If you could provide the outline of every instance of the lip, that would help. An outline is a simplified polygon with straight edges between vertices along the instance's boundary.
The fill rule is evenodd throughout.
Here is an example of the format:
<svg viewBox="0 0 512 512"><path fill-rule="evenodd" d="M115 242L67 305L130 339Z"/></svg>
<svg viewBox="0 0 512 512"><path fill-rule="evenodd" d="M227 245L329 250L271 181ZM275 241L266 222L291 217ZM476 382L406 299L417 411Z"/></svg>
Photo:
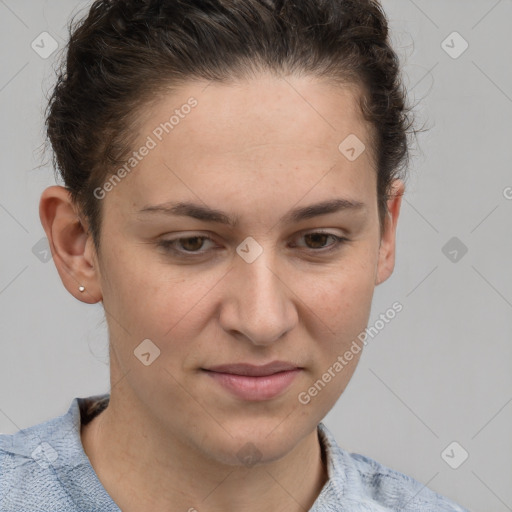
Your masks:
<svg viewBox="0 0 512 512"><path fill-rule="evenodd" d="M226 390L237 397L249 401L258 401L269 400L278 396L284 392L302 370L302 368L290 363L279 361L275 361L268 364L258 366L245 363L240 363L214 366L203 370L206 374Z"/></svg>
<svg viewBox="0 0 512 512"><path fill-rule="evenodd" d="M264 365L254 365L246 363L240 363L220 365L207 368L205 370L221 373L226 373L235 375L259 377L264 376L269 376L276 373L293 370L301 368L294 364L282 361L274 361Z"/></svg>

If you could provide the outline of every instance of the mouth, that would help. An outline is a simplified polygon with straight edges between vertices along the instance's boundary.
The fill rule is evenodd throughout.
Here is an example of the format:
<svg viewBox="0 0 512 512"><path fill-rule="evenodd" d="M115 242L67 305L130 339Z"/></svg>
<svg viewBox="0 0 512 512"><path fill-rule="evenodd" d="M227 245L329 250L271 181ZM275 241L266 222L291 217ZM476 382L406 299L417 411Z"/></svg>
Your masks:
<svg viewBox="0 0 512 512"><path fill-rule="evenodd" d="M284 392L303 369L294 364L280 361L275 361L268 364L258 366L245 363L239 363L215 366L208 368L201 368L206 375L214 380L223 390L228 392L238 398L247 401L258 401L269 400L277 397Z"/></svg>

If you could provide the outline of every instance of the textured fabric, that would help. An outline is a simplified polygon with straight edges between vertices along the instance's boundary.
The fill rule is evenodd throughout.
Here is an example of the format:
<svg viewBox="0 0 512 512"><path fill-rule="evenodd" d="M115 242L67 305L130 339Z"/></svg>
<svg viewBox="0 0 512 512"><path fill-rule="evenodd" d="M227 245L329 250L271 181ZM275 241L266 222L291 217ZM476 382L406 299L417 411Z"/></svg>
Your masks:
<svg viewBox="0 0 512 512"><path fill-rule="evenodd" d="M0 512L120 512L119 508L104 489L83 449L80 436L80 423L87 423L108 405L109 394L82 398L74 398L66 414L9 435L0 435ZM327 463L328 479L310 512L462 512L469 512L448 499L439 495L412 478L384 466L365 456L348 452L340 448L324 424L319 423L318 434Z"/></svg>

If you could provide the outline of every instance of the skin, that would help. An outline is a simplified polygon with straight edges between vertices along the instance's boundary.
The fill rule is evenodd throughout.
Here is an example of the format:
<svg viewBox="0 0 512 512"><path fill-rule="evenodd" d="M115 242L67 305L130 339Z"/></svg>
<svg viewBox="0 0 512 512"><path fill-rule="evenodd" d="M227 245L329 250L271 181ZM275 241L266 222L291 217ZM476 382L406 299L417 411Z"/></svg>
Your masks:
<svg viewBox="0 0 512 512"><path fill-rule="evenodd" d="M367 326L374 289L391 275L394 267L396 230L404 184L395 180L382 237L379 233L375 171L370 157L368 129L356 106L356 89L336 87L307 76L280 78L262 74L253 79L226 84L189 83L155 103L148 113L139 132L138 148L161 122L193 96L199 103L102 201L101 250L96 252L85 221L62 186L48 187L41 196L40 215L61 280L71 294L85 303L103 302L110 334L111 399L109 407L81 431L83 447L105 489L124 512L157 510L240 511L301 511L310 509L327 479L316 428L344 391L357 365L361 351L305 406L296 397L317 381ZM268 400L248 402L232 395L200 369L221 364L243 362L259 365L275 360L288 361L303 368L283 394ZM238 217L237 227L160 213L137 214L143 207L177 200L197 202ZM363 210L347 210L281 225L280 218L293 208L340 197L364 202ZM175 250L205 252L199 257L173 255L156 245L161 239L210 235L213 240L184 240ZM354 162L342 155L337 146L352 132L368 146ZM146 367L133 353L143 339L150 339L160 350L160 356ZM264 251L253 263L247 263L235 250L250 235ZM350 239L336 248L333 237L310 238L304 235L316 229ZM246 445L261 458L256 465L246 465L237 453Z"/></svg>

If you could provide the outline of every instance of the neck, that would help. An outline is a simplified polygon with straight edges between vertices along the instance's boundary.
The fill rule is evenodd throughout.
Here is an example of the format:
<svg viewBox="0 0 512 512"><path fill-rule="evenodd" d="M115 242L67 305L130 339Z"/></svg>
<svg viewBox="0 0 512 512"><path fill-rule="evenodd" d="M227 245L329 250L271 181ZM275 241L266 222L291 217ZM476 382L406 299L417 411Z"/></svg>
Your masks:
<svg viewBox="0 0 512 512"><path fill-rule="evenodd" d="M133 405L124 408L121 398L111 393L109 407L83 427L81 433L83 447L99 479L108 493L123 512L159 510L180 510L192 512L226 512L243 510L249 512L277 511L300 512L310 509L327 480L327 474L322 462L322 452L316 429L301 440L293 449L280 459L252 466L238 466L228 465L208 457L197 448L180 442L177 437L147 419L143 412L135 412Z"/></svg>

